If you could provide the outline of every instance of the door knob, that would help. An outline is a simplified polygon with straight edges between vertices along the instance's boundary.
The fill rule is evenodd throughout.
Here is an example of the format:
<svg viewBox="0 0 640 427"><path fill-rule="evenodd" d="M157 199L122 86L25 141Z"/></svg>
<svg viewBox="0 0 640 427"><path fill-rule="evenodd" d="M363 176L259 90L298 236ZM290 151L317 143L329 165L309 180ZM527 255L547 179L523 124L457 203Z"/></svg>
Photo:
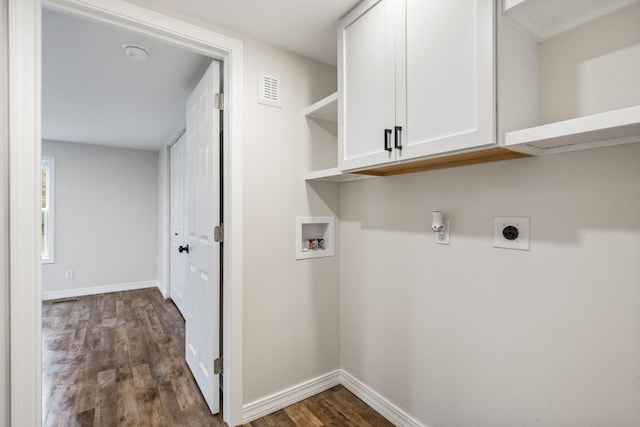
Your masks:
<svg viewBox="0 0 640 427"><path fill-rule="evenodd" d="M180 254L181 253L184 252L189 253L189 245L185 245L183 248L183 246L179 246L178 250Z"/></svg>

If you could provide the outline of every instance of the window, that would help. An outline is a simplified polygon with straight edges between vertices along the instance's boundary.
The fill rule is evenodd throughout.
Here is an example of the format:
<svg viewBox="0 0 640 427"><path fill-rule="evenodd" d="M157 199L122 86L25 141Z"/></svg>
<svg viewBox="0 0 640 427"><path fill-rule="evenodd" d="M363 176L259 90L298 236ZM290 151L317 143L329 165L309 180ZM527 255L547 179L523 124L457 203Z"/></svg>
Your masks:
<svg viewBox="0 0 640 427"><path fill-rule="evenodd" d="M54 263L54 190L55 162L53 157L42 156L41 163L41 180L42 184L41 205L41 255L43 263Z"/></svg>

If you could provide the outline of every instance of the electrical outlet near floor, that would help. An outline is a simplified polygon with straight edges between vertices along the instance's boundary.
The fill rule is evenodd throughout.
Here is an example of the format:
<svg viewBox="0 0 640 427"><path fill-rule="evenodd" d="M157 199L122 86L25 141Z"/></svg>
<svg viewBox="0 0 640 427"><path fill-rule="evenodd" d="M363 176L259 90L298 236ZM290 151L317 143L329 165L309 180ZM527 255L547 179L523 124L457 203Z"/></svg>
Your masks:
<svg viewBox="0 0 640 427"><path fill-rule="evenodd" d="M511 249L529 251L529 217L494 217L494 247L499 248Z"/></svg>
<svg viewBox="0 0 640 427"><path fill-rule="evenodd" d="M68 279L73 279L73 270L69 269L65 271L65 279L70 280Z"/></svg>

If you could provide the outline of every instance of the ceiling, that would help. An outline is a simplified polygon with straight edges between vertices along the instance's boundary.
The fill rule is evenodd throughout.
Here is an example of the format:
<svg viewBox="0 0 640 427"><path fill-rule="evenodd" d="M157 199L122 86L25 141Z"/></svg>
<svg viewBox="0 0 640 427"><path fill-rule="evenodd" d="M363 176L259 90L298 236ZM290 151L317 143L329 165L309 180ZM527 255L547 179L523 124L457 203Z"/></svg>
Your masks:
<svg viewBox="0 0 640 427"><path fill-rule="evenodd" d="M44 8L42 20L42 139L156 150L172 141L184 127L186 100L212 60L122 28L86 20L50 10ZM131 42L140 45L151 53L146 61L132 61L126 55L122 44Z"/></svg>
<svg viewBox="0 0 640 427"><path fill-rule="evenodd" d="M171 10L261 39L281 47L335 66L337 61L337 44L336 40L337 22L362 0L205 0L128 0L134 3L158 5L167 10Z"/></svg>
<svg viewBox="0 0 640 427"><path fill-rule="evenodd" d="M51 140L156 150L173 141L184 128L186 100L206 69L211 59L126 29L44 8L42 19L42 138ZM258 38L292 51L331 64L336 64L336 22L361 0L180 0L129 0L134 3L157 5L161 10L187 15ZM150 52L147 61L132 61L125 54L123 43L134 43Z"/></svg>

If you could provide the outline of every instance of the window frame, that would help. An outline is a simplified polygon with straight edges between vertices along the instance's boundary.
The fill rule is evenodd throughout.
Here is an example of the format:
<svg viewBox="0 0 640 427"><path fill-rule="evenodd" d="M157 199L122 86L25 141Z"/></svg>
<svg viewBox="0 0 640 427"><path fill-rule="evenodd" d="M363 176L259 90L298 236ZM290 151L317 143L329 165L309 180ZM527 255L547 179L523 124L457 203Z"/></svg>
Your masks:
<svg viewBox="0 0 640 427"><path fill-rule="evenodd" d="M42 243L44 250L41 254L41 260L42 264L50 264L55 262L55 241L54 243L55 218L55 158L51 156L43 156L41 158L41 166L46 166L47 170L46 179L46 207L41 207L41 218L44 214L44 221L42 225L44 228L44 242Z"/></svg>

